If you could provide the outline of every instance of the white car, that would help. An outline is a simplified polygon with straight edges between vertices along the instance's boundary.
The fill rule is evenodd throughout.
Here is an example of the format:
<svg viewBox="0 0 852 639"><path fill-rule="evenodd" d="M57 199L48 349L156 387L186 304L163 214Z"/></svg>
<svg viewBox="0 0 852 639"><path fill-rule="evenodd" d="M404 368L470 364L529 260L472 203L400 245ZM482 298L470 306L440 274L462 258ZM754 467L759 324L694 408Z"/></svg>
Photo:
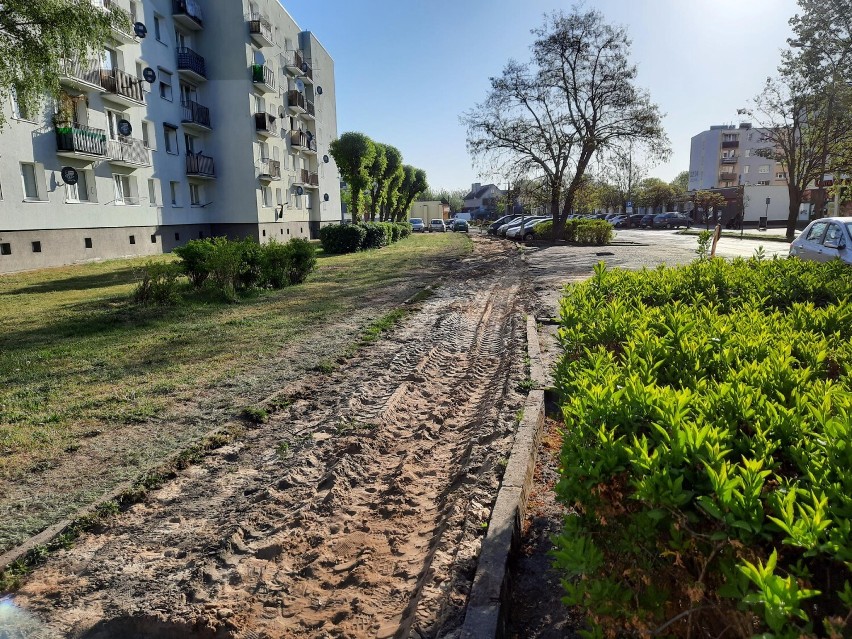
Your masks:
<svg viewBox="0 0 852 639"><path fill-rule="evenodd" d="M816 220L810 223L800 235L791 243L789 255L800 259L823 262L839 259L845 263L852 265L852 217L830 217Z"/></svg>
<svg viewBox="0 0 852 639"><path fill-rule="evenodd" d="M429 228L429 232L445 232L446 228L443 220L439 219L434 219L430 221Z"/></svg>

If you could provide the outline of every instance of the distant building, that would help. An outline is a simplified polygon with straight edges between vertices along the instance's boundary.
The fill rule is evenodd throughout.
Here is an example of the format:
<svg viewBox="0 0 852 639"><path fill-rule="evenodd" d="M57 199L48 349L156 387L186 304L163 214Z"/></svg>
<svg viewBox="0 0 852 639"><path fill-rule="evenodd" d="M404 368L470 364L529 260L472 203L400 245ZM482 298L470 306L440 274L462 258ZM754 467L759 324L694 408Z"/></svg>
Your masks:
<svg viewBox="0 0 852 639"><path fill-rule="evenodd" d="M450 209L449 204L442 201L416 201L411 204L409 212L409 218L420 218L427 224L434 219L440 219L445 220L449 219L450 213Z"/></svg>
<svg viewBox="0 0 852 639"><path fill-rule="evenodd" d="M733 187L742 185L763 186L786 186L786 173L783 165L771 159L759 156L758 151L772 145L764 137L762 129L752 127L751 123L742 123L738 125L715 125L693 137L691 141L688 191Z"/></svg>
<svg viewBox="0 0 852 639"><path fill-rule="evenodd" d="M465 195L462 211L471 213L473 217L480 218L489 217L495 215L498 200L505 195L505 192L495 185L491 184L483 185L479 183L473 183L470 192Z"/></svg>

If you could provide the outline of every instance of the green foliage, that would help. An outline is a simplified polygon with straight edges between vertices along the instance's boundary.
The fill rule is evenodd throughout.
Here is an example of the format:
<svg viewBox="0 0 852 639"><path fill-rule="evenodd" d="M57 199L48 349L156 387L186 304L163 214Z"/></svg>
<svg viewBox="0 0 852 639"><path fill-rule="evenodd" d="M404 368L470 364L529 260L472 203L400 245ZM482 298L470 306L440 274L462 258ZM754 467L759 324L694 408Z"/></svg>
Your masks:
<svg viewBox="0 0 852 639"><path fill-rule="evenodd" d="M589 282L569 288L561 304L560 344L564 352L555 374L565 422L558 497L577 514L568 518L554 555L564 576L565 602L588 609L592 636L643 636L654 635L704 637L748 637L764 631L779 639L815 636L830 625L840 637L852 611L852 354L852 280L844 264L754 259L733 261L699 260L688 266L638 272L610 271L600 263Z"/></svg>
<svg viewBox="0 0 852 639"><path fill-rule="evenodd" d="M408 237L412 234L412 228L410 222L395 222L394 225L399 231L399 239L404 239Z"/></svg>
<svg viewBox="0 0 852 639"><path fill-rule="evenodd" d="M334 224L325 226L320 229L320 242L325 253L330 254L341 254L354 252L360 250L366 236L366 229L360 225L350 224L344 225Z"/></svg>
<svg viewBox="0 0 852 639"><path fill-rule="evenodd" d="M4 0L0 6L0 93L0 103L6 105L13 91L22 110L33 115L45 96L58 97L60 93L59 78L63 68L63 60L88 60L100 56L113 27L131 32L129 15L115 5L107 11L96 7L91 3L74 0ZM0 110L0 130L5 123L5 108Z"/></svg>
<svg viewBox="0 0 852 639"><path fill-rule="evenodd" d="M566 242L595 245L607 245L611 243L613 235L613 227L608 223L602 220L578 219L565 221L563 238ZM554 239L553 226L552 220L548 220L535 227L535 238L550 240Z"/></svg>
<svg viewBox="0 0 852 639"><path fill-rule="evenodd" d="M363 201L362 193L368 189L370 184L370 169L373 164L376 154L375 144L367 135L357 132L346 132L331 143L329 150L337 165L342 177L351 190L352 216L353 221L360 221Z"/></svg>
<svg viewBox="0 0 852 639"><path fill-rule="evenodd" d="M360 247L361 250L365 250L377 248L381 248L390 244L391 240L388 227L391 225L384 223L364 223L359 225L365 230L365 235Z"/></svg>
<svg viewBox="0 0 852 639"><path fill-rule="evenodd" d="M697 247L696 252L700 261L708 258L710 254L710 245L714 234L708 230L700 232L697 239Z"/></svg>
<svg viewBox="0 0 852 639"><path fill-rule="evenodd" d="M182 273L181 267L174 263L161 263L149 262L135 271L138 283L133 292L133 302L144 305L157 305L164 306L176 304L180 299L178 279Z"/></svg>
<svg viewBox="0 0 852 639"><path fill-rule="evenodd" d="M190 240L183 246L174 248L173 252L181 258L181 263L185 273L195 288L201 288L209 276L209 270L207 264L214 249L213 245L210 239L202 239L198 240Z"/></svg>
<svg viewBox="0 0 852 639"><path fill-rule="evenodd" d="M275 289L302 283L316 266L316 250L310 241L300 238L294 238L283 245L273 240L261 246L261 282L265 286Z"/></svg>

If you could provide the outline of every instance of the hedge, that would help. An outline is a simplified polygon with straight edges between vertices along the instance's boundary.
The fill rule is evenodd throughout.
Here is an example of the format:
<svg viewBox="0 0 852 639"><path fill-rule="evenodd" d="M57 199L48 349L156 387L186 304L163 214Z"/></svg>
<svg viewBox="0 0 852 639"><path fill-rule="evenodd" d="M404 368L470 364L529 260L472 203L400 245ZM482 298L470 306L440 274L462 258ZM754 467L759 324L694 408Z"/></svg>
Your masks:
<svg viewBox="0 0 852 639"><path fill-rule="evenodd" d="M607 245L611 243L613 235L613 226L602 220L572 219L565 222L563 239L568 242L593 245ZM541 239L553 239L552 221L548 220L535 227L535 237Z"/></svg>
<svg viewBox="0 0 852 639"><path fill-rule="evenodd" d="M586 636L769 637L780 639L820 636L848 636L852 604L852 286L848 265L754 258L732 262L703 259L684 267L637 272L609 271L600 263L590 281L569 288L561 304L560 344L564 352L555 374L565 422L558 496L573 511L556 543L556 564L564 576L565 601L587 611Z"/></svg>
<svg viewBox="0 0 852 639"><path fill-rule="evenodd" d="M381 248L411 235L410 223L392 223L388 222L368 223L362 223L342 225L338 224L325 226L320 229L320 240L325 252L332 254L350 253L354 251Z"/></svg>

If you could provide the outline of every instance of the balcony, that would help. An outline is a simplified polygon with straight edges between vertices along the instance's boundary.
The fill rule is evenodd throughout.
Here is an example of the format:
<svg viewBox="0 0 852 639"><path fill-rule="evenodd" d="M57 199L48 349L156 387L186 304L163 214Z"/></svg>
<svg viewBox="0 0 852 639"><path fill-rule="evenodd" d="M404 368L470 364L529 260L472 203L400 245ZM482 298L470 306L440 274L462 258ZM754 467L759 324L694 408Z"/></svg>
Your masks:
<svg viewBox="0 0 852 639"><path fill-rule="evenodd" d="M126 28L113 26L112 31L112 36L118 41L124 44L131 44L137 41L133 28L131 16L129 12L119 5L113 0L94 0L94 4L101 7L110 12L116 12L123 16Z"/></svg>
<svg viewBox="0 0 852 639"><path fill-rule="evenodd" d="M265 65L253 64L251 68L251 77L255 87L264 93L271 93L275 91L275 78L273 70Z"/></svg>
<svg viewBox="0 0 852 639"><path fill-rule="evenodd" d="M172 14L174 21L182 26L191 30L199 30L203 29L203 24L202 13L199 0L173 0L173 7Z"/></svg>
<svg viewBox="0 0 852 639"><path fill-rule="evenodd" d="M68 122L56 124L55 128L57 147L57 155L65 157L83 159L101 159L106 155L107 137L104 130Z"/></svg>
<svg viewBox="0 0 852 639"><path fill-rule="evenodd" d="M206 132L212 130L209 108L206 107L194 101L182 102L182 123L186 129L196 130L202 132Z"/></svg>
<svg viewBox="0 0 852 639"><path fill-rule="evenodd" d="M103 98L119 104L123 106L140 106L144 104L144 92L142 86L142 80L135 78L129 74L118 69L100 69L100 83L103 89Z"/></svg>
<svg viewBox="0 0 852 639"><path fill-rule="evenodd" d="M733 148L738 148L739 144L739 140L725 140L727 141L722 141L721 146L726 149Z"/></svg>
<svg viewBox="0 0 852 639"><path fill-rule="evenodd" d="M296 90L291 90L287 92L288 108L293 114L301 114L306 112L306 100L303 94Z"/></svg>
<svg viewBox="0 0 852 639"><path fill-rule="evenodd" d="M313 102L309 100L305 99L305 110L301 115L306 119L315 120L315 107Z"/></svg>
<svg viewBox="0 0 852 639"><path fill-rule="evenodd" d="M150 152L145 146L142 140L122 136L117 139L109 140L107 144L107 156L111 164L127 167L134 168L142 167L151 165L150 156Z"/></svg>
<svg viewBox="0 0 852 639"><path fill-rule="evenodd" d="M737 181L737 174L732 172L721 172L719 178L720 182L733 182Z"/></svg>
<svg viewBox="0 0 852 639"><path fill-rule="evenodd" d="M302 174L303 184L307 187L313 189L319 189L319 180L318 173L314 172L310 172L306 169L302 169Z"/></svg>
<svg viewBox="0 0 852 639"><path fill-rule="evenodd" d="M299 76L303 74L303 66L305 63L300 51L296 50L286 51L283 56L285 69L292 75Z"/></svg>
<svg viewBox="0 0 852 639"><path fill-rule="evenodd" d="M70 60L63 60L61 63L61 70L60 83L65 86L82 91L100 91L102 87L100 81L100 62L95 60L83 62L78 60L74 61Z"/></svg>
<svg viewBox="0 0 852 639"><path fill-rule="evenodd" d="M185 77L196 82L203 82L207 80L205 58L188 47L177 47L177 69L180 74Z"/></svg>
<svg viewBox="0 0 852 639"><path fill-rule="evenodd" d="M268 113L260 112L254 114L256 131L260 135L264 137L277 136L278 132L276 118Z"/></svg>
<svg viewBox="0 0 852 639"><path fill-rule="evenodd" d="M740 158L733 157L735 158L723 158L719 160L722 164L736 164L739 159Z"/></svg>
<svg viewBox="0 0 852 639"><path fill-rule="evenodd" d="M272 25L264 15L260 14L251 14L247 19L249 33L251 38L254 43L261 47L273 46L273 36Z"/></svg>
<svg viewBox="0 0 852 639"><path fill-rule="evenodd" d="M199 153L187 153L186 158L186 172L188 177L194 177L202 179L215 179L215 170L213 158Z"/></svg>
<svg viewBox="0 0 852 639"><path fill-rule="evenodd" d="M303 64L302 69L303 73L301 77L306 84L313 84L313 78L312 69L309 62L305 61Z"/></svg>
<svg viewBox="0 0 852 639"><path fill-rule="evenodd" d="M301 131L291 131L290 139L292 148L297 149L310 154L316 154L316 142L315 138L309 136L305 133Z"/></svg>
<svg viewBox="0 0 852 639"><path fill-rule="evenodd" d="M258 178L263 181L277 181L281 179L281 168L280 161L276 160L271 160L267 158L262 158L258 163Z"/></svg>

